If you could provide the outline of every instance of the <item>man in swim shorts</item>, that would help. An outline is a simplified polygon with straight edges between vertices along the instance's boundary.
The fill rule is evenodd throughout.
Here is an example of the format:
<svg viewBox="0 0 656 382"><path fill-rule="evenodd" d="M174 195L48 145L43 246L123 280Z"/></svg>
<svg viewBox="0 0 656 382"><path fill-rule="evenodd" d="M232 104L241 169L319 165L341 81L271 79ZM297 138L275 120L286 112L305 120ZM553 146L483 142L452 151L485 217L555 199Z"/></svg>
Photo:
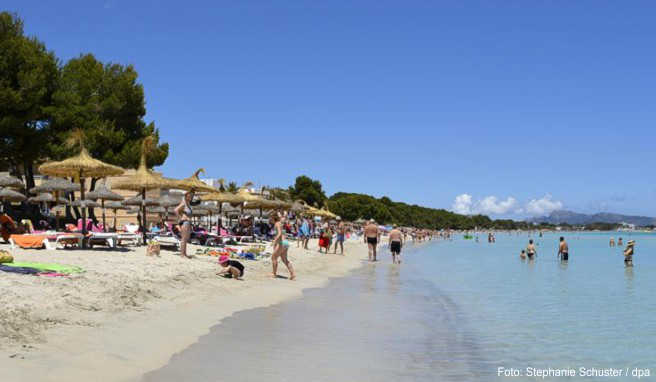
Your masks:
<svg viewBox="0 0 656 382"><path fill-rule="evenodd" d="M379 232L378 228L373 219L371 219L364 229L364 239L365 243L367 243L369 251L369 261L377 261L376 256L376 251L378 242Z"/></svg>
<svg viewBox="0 0 656 382"><path fill-rule="evenodd" d="M334 249L334 254L336 254L337 248L339 244L341 251L342 256L344 253L344 249L343 244L345 239L346 229L346 228L344 224L341 220L342 219L338 217L337 219L338 223L336 231L336 239Z"/></svg>
<svg viewBox="0 0 656 382"><path fill-rule="evenodd" d="M402 244L403 236L400 230L399 230L395 224L389 234L389 240L390 250L392 254L393 260L393 264L401 264L400 255Z"/></svg>
<svg viewBox="0 0 656 382"><path fill-rule="evenodd" d="M526 252L529 259L533 259L537 252L534 244L532 239L530 239L529 242L529 244L526 249Z"/></svg>
<svg viewBox="0 0 656 382"><path fill-rule="evenodd" d="M560 237L559 251L558 253L559 257L560 255L561 261L568 261L568 245L564 238L565 237Z"/></svg>
<svg viewBox="0 0 656 382"><path fill-rule="evenodd" d="M624 262L626 267L632 267L633 265L632 261L632 257L634 253L634 244L635 244L634 240L630 240L627 242L627 246L623 253L625 257Z"/></svg>

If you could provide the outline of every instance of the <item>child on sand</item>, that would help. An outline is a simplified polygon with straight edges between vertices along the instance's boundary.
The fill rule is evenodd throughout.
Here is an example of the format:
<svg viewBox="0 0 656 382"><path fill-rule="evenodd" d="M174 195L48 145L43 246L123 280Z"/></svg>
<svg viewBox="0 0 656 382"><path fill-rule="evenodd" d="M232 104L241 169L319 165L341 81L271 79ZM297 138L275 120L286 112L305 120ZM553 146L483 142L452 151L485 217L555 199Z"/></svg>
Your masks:
<svg viewBox="0 0 656 382"><path fill-rule="evenodd" d="M244 274L244 266L240 262L235 260L230 260L229 256L223 255L219 257L219 263L224 269L216 274L223 276L227 278L232 278L239 281Z"/></svg>

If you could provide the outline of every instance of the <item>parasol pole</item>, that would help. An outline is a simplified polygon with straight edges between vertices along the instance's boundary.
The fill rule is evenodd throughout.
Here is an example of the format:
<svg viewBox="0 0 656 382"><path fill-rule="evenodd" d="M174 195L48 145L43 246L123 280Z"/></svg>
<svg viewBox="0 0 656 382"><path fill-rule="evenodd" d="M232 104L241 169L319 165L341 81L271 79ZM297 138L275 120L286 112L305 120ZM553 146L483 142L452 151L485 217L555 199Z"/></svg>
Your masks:
<svg viewBox="0 0 656 382"><path fill-rule="evenodd" d="M80 186L81 200L81 204L84 199L85 199L83 171L80 168L79 173ZM84 236L87 232L86 227L86 219L87 213L86 215L87 209L84 207L82 207L82 218L83 222L82 233ZM84 239L83 242L83 247L85 247L84 243Z"/></svg>
<svg viewBox="0 0 656 382"><path fill-rule="evenodd" d="M219 202L219 211L217 223L217 232L218 236L221 236L221 232L222 216L222 202Z"/></svg>
<svg viewBox="0 0 656 382"><path fill-rule="evenodd" d="M101 199L102 212L103 226L103 232L107 232L106 225L106 217L105 212L104 199Z"/></svg>
<svg viewBox="0 0 656 382"><path fill-rule="evenodd" d="M143 223L142 234L143 243L145 246L146 242L146 226L147 222L146 215L145 206L146 192L145 188L146 187L142 188L142 207L141 205L142 213L142 225Z"/></svg>

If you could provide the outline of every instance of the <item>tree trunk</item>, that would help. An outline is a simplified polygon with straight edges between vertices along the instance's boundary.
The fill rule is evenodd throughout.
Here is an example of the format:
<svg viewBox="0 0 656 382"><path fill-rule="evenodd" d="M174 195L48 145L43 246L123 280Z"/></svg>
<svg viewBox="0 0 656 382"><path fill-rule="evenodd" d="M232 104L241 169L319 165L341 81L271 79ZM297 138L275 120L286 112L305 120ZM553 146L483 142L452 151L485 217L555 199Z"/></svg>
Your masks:
<svg viewBox="0 0 656 382"><path fill-rule="evenodd" d="M88 216L93 222L96 226L98 224L98 220L95 214L95 209L91 208L88 209L89 216ZM90 187L89 191L94 191L98 178L92 178L91 180Z"/></svg>
<svg viewBox="0 0 656 382"><path fill-rule="evenodd" d="M26 159L24 162L25 187L25 195L28 195L28 190L34 187L35 187L34 174L33 166L33 162L32 160Z"/></svg>

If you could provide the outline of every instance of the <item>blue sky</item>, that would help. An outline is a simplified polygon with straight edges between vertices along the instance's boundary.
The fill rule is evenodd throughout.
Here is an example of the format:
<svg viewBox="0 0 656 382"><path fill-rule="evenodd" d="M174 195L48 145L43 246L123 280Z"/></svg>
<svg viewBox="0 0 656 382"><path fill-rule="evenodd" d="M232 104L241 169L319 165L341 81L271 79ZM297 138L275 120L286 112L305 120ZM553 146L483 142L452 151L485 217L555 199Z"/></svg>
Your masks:
<svg viewBox="0 0 656 382"><path fill-rule="evenodd" d="M172 148L168 161L159 169L169 176L187 177L198 167L205 167L209 177L287 187L301 173L320 180L329 194L340 191L361 192L421 205L519 218L561 207L583 212L611 212L656 215L655 150L656 52L653 47L655 3L646 1L326 1L63 1L4 0L2 9L16 12L24 19L27 33L38 37L64 61L90 51L102 60L135 65L146 92L148 121L154 121Z"/></svg>

